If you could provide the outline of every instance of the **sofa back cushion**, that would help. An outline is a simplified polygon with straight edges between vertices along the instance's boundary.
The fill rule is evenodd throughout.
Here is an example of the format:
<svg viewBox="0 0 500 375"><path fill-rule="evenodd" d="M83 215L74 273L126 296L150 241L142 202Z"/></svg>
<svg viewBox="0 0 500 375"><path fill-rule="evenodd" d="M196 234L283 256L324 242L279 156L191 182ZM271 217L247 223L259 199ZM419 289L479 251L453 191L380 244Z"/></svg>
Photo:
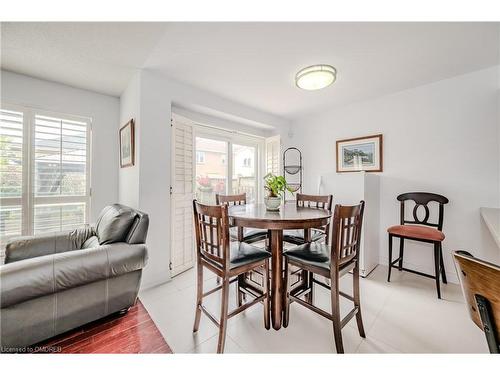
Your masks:
<svg viewBox="0 0 500 375"><path fill-rule="evenodd" d="M125 242L127 236L136 216L136 212L130 208L122 205L114 204L104 208L99 217L96 224L96 233L98 238L99 244L108 244L118 242Z"/></svg>
<svg viewBox="0 0 500 375"><path fill-rule="evenodd" d="M85 241L81 247L81 249L85 249L92 248L99 246L99 241L97 237L98 236L93 236L91 237L90 237Z"/></svg>

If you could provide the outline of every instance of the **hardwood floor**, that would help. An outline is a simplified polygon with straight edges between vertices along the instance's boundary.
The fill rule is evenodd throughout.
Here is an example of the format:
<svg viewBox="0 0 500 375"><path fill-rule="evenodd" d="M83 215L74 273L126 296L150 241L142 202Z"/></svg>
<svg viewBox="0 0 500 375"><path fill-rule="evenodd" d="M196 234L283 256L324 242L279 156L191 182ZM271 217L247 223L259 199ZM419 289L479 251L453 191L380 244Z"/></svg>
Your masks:
<svg viewBox="0 0 500 375"><path fill-rule="evenodd" d="M116 314L91 323L33 346L33 352L38 353L117 353L173 353L140 301L125 314Z"/></svg>

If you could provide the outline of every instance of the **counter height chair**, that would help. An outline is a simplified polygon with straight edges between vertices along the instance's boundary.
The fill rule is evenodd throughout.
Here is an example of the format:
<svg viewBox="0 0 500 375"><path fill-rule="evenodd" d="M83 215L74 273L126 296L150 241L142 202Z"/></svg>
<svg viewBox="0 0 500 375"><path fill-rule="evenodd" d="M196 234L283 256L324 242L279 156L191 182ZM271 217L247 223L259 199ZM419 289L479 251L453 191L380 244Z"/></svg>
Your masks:
<svg viewBox="0 0 500 375"><path fill-rule="evenodd" d="M423 192L412 192L399 195L397 199L400 203L400 225L391 226L387 229L389 238L389 265L387 282L390 282L391 270L396 267L401 271L402 270L435 279L438 298L441 299L440 282L440 273L442 276L443 283L447 283L442 251L442 242L445 236L442 230L443 225L444 207L449 201L446 197L438 194ZM404 243L405 239L434 244L434 255L435 275L430 275L403 267L404 249ZM430 212L428 206L430 202L435 202L439 205L439 209L437 223L429 222ZM399 238L400 249L399 250L399 256L396 260L392 260L392 247L393 237ZM412 214L414 220L407 220L405 214L405 204L408 200L414 202ZM422 206L425 214L423 218L419 218L418 211Z"/></svg>
<svg viewBox="0 0 500 375"><path fill-rule="evenodd" d="M232 240L236 240L241 242L252 243L258 242L267 239L267 230L256 229L252 228L232 227L230 229L230 236ZM246 193L234 195L226 195L216 194L216 204L219 205L226 203L230 206L233 205L243 205L247 204Z"/></svg>
<svg viewBox="0 0 500 375"><path fill-rule="evenodd" d="M201 204L194 200L193 205L196 240L197 268L197 292L196 311L193 332L198 332L202 311L219 329L217 353L222 353L224 348L227 324L228 319L259 302L264 303L264 325L266 329L270 329L269 259L272 255L263 249L243 242L230 241L228 208L226 204L219 206L209 206ZM238 276L257 268L263 268L265 272L263 292L253 292L254 299L247 303L238 305L236 309L231 312L228 311L229 288L230 284L238 280ZM203 304L203 299L209 295L222 289L221 309L219 321L211 314ZM209 291L203 292L203 270L206 268L222 279L222 284Z"/></svg>
<svg viewBox="0 0 500 375"><path fill-rule="evenodd" d="M325 226L306 230L302 229L290 230L285 230L283 233L283 241L295 245L301 245L310 242L323 241L328 244L329 236L329 223ZM312 195L296 193L296 199L295 203L297 207L304 207L322 209L331 211L333 198L332 195ZM310 293L307 294L307 299L311 302L313 297L312 278L312 274L304 270L297 269L293 268L292 272L293 280L291 285L292 289L306 288L310 288Z"/></svg>
<svg viewBox="0 0 500 375"><path fill-rule="evenodd" d="M364 208L364 200L357 206L347 206L335 205L332 227L332 245L315 242L295 246L284 253L285 261L285 281L286 289L285 296L284 327L288 326L290 318L290 302L296 302L332 321L333 325L334 337L337 353L344 353L341 330L355 315L360 336L364 338L365 334L361 315L359 281L359 264L358 260ZM332 309L331 313L323 310L316 306L310 300L300 298L310 292L307 288L296 293L292 291L290 285L291 265L312 273L312 285L317 284L330 290ZM353 271L353 297L339 290L339 279L351 271ZM354 303L354 308L341 320L340 313L339 296L346 298ZM313 275L320 275L330 280L331 286L315 279Z"/></svg>
<svg viewBox="0 0 500 375"><path fill-rule="evenodd" d="M468 307L469 314L474 323L484 332L490 353L500 353L500 266L476 258L466 251L455 251L453 254L458 276L461 284L463 293Z"/></svg>
<svg viewBox="0 0 500 375"><path fill-rule="evenodd" d="M297 245L301 245L307 242L314 241L318 241L324 239L326 244L328 243L329 225L325 225L327 226L311 229L310 238L306 239L306 234L307 230L285 230L283 234L283 240L286 242ZM297 207L303 207L323 209L331 211L332 203L332 195L309 195L298 193L296 195L296 203Z"/></svg>

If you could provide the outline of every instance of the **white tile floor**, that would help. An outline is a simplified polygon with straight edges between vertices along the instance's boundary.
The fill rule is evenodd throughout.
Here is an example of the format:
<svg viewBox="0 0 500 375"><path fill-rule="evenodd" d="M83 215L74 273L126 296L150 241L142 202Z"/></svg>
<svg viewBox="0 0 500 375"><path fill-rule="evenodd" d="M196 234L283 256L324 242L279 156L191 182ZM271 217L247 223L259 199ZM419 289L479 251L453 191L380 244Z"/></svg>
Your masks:
<svg viewBox="0 0 500 375"><path fill-rule="evenodd" d="M443 300L437 300L434 281L409 273L394 271L391 283L386 282L387 267L379 266L366 278L361 280L361 304L367 339L359 337L354 318L342 331L346 353L488 353L483 333L469 320L459 285L450 284L442 287ZM331 322L297 304L292 304L289 327L278 331L265 329L263 325L262 305L258 304L229 320L225 353L335 353ZM212 353L216 352L218 330L203 314L199 332L193 335L192 330L195 308L195 273L193 269L175 277L171 282L140 292L140 298L161 332L175 353ZM329 309L329 294L320 287L316 287L316 303ZM207 303L215 316L219 315L219 293L207 297ZM351 293L352 279L350 275L343 278L341 289ZM215 285L215 277L206 270L206 288ZM344 314L350 308L349 301L342 299ZM234 308L236 294L234 290L230 295L231 303Z"/></svg>

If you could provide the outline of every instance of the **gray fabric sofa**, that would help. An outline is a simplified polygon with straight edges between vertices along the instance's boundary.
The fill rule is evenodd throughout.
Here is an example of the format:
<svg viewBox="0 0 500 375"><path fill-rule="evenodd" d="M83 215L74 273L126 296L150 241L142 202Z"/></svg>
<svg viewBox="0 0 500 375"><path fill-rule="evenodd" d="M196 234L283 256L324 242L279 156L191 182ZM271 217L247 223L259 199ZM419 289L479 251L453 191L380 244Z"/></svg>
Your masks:
<svg viewBox="0 0 500 375"><path fill-rule="evenodd" d="M125 311L136 302L141 280L142 270L147 261L147 250L145 245L149 221L147 214L119 204L105 207L94 226L89 226L66 232L18 238L8 243L5 250L5 264L0 266L0 348L2 352L14 352L59 334L119 311Z"/></svg>

